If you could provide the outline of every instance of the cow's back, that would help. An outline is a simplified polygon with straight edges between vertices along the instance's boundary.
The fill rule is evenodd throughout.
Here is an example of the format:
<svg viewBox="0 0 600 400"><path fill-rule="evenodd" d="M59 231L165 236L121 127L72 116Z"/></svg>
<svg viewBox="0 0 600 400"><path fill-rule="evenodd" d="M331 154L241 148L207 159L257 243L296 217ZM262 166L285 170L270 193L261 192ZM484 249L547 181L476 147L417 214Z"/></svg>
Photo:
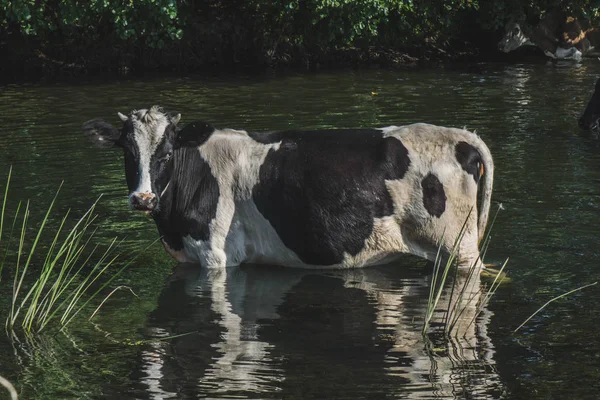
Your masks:
<svg viewBox="0 0 600 400"><path fill-rule="evenodd" d="M386 187L386 181L403 179L410 164L408 152L400 140L387 136L379 129L368 130L338 130L299 132L288 132L273 134L272 140L280 142L278 150L271 149L260 169L259 182L253 189L253 199L259 212L268 220L286 246L299 256L302 262L311 265L327 265L342 264L346 255L355 256L364 249L366 241L373 232L377 219L392 216L394 212L394 203Z"/></svg>

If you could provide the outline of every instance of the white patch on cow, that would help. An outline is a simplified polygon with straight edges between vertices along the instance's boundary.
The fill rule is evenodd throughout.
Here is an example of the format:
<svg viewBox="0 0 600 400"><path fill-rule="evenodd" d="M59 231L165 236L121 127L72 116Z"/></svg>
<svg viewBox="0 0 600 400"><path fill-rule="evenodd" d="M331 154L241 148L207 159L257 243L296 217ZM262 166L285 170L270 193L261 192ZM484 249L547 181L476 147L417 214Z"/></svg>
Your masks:
<svg viewBox="0 0 600 400"><path fill-rule="evenodd" d="M169 246L169 245L164 239L160 239L164 247L168 254L172 256L177 262L182 263L189 262L188 258L186 257L185 252L184 250L176 250Z"/></svg>
<svg viewBox="0 0 600 400"><path fill-rule="evenodd" d="M570 59L574 60L579 61L582 59L582 53L576 48L575 47L565 48L558 47L555 54L555 58L562 59Z"/></svg>
<svg viewBox="0 0 600 400"><path fill-rule="evenodd" d="M219 194L215 218L209 224L209 241L195 241L189 237L184 239L187 254L191 257L200 261L208 267L223 267L227 265L238 265L244 261L248 261L247 257L248 251L265 245L257 243L257 237L248 235L248 230L258 219L256 214L241 207L244 202L251 202L252 190L259 180L260 167L271 149L277 150L281 142L270 144L262 144L249 137L246 131L228 129L215 131L208 140L198 148L201 156L208 164L219 185Z"/></svg>
<svg viewBox="0 0 600 400"><path fill-rule="evenodd" d="M157 107L153 107L149 110L140 110L132 114L132 118L134 127L134 139L138 147L139 155L139 182L135 192L140 193L152 193L150 166L151 157L155 152L164 135L165 130L169 123L167 116Z"/></svg>
<svg viewBox="0 0 600 400"><path fill-rule="evenodd" d="M379 128L377 128L385 134L388 132L397 130L400 127L393 125L391 126L390 126Z"/></svg>

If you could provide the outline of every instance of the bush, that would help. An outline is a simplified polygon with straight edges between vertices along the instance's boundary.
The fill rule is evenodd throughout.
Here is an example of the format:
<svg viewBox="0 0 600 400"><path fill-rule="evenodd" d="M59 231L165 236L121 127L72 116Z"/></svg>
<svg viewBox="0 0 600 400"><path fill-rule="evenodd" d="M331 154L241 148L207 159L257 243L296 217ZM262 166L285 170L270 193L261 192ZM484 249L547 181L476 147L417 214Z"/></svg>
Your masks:
<svg viewBox="0 0 600 400"><path fill-rule="evenodd" d="M508 0L492 1L470 0L250 0L241 2L232 0L115 0L0 0L0 48L10 61L2 67L45 75L52 72L89 73L140 73L146 70L186 70L212 66L225 67L229 65L299 64L309 60L318 60L340 50L357 49L361 51L372 48L405 52L420 55L426 50L435 49L452 54L456 43L468 43L468 49L495 51L494 35L498 35L506 22L513 18L534 23L548 10L559 7L592 18L596 17L598 4L582 0Z"/></svg>

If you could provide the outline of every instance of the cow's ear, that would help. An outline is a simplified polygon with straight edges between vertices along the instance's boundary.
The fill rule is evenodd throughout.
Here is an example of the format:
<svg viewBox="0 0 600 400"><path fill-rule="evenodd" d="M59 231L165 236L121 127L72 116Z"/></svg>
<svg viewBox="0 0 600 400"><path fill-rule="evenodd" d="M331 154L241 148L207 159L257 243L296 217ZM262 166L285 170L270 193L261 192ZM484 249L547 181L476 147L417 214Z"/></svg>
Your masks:
<svg viewBox="0 0 600 400"><path fill-rule="evenodd" d="M182 129L176 132L174 144L175 148L186 147L197 147L203 144L215 130L213 126L203 121L195 121L188 124Z"/></svg>
<svg viewBox="0 0 600 400"><path fill-rule="evenodd" d="M119 130L103 120L99 119L96 119L85 122L82 128L84 132L97 147L112 147L119 138L121 134Z"/></svg>
<svg viewBox="0 0 600 400"><path fill-rule="evenodd" d="M177 125L181 118L181 114L179 113L177 114L170 114L169 116L169 120L171 124L176 125Z"/></svg>

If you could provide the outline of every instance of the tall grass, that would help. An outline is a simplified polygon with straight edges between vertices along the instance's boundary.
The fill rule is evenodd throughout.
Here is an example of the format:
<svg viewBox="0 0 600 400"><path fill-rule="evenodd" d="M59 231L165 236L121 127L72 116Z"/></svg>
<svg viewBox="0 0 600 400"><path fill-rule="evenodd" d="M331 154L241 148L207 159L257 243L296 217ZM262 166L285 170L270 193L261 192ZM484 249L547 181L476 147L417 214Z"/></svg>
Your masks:
<svg viewBox="0 0 600 400"><path fill-rule="evenodd" d="M423 328L423 334L427 333L429 329L431 320L437 308L450 270L458 254L458 250L465 232L466 220L457 237L443 268L442 267L442 244L439 245L434 267L427 308Z"/></svg>
<svg viewBox="0 0 600 400"><path fill-rule="evenodd" d="M27 333L43 331L55 320L61 329L67 326L79 312L134 260L133 259L123 265L100 285L99 280L116 261L119 256L116 250L119 243L115 237L102 251L99 245L92 245L96 231L92 226L97 217L95 210L99 197L91 206L71 227L67 227L70 215L70 210L61 218L53 234L45 235L62 185L58 189L37 228L33 230L33 239L28 238L30 213L30 203L26 202L23 210L22 202L18 203L8 237L3 234L6 216L8 212L7 200L12 172L12 167L9 172L0 214L0 245L5 246L3 258L0 265L0 274L4 268L13 267L12 299L5 325L7 330L13 330L19 326ZM7 265L7 255L12 249L13 237L16 233L17 246L14 264ZM89 294L93 286L99 286L93 293ZM26 287L31 278L34 282Z"/></svg>
<svg viewBox="0 0 600 400"><path fill-rule="evenodd" d="M440 240L440 245L439 245L434 264L434 268L427 308L423 328L423 334L426 334L429 329L431 320L438 306L439 301L442 295L443 291L449 272L455 261L466 230L466 225L472 212L471 208L454 242L443 268L442 267L442 263L443 259L442 254L442 244L445 240ZM442 234L442 238L445 236L445 230ZM452 289L454 292L454 287Z"/></svg>
<svg viewBox="0 0 600 400"><path fill-rule="evenodd" d="M508 258L498 272L489 288L484 293L484 289L480 284L478 275L481 271L477 268L478 264L477 260L465 271L459 271L459 267L455 267L454 277L450 291L448 303L443 321L444 331L445 336L451 336L458 332L463 323L468 323L467 327L472 324L482 311L505 278L504 269L507 264ZM442 256L442 245L439 246L434 265L433 274L422 333L426 335L429 330L432 318L437 309L445 287L448 276L455 263L461 243L464 237L466 226L472 209L464 222L445 262ZM482 264L491 239L490 234L498 214L503 208L501 203L496 212L482 243L482 248L480 254ZM464 314L469 307L475 307L476 311L470 320L465 321ZM471 285L478 285L476 292L470 289ZM461 286L457 287L459 281L465 282ZM459 277L459 273L464 275Z"/></svg>

